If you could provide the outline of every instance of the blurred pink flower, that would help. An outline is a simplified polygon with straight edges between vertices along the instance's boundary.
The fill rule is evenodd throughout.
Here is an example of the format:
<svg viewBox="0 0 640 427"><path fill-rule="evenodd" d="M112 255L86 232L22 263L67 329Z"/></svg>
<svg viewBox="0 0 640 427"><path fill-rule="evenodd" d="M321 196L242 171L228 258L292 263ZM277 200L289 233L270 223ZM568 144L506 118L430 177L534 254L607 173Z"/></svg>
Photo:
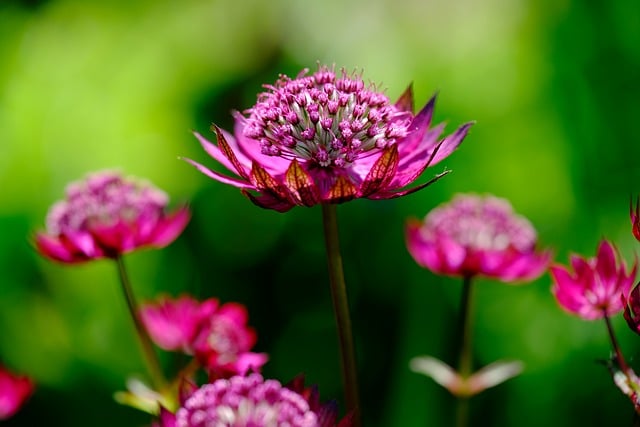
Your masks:
<svg viewBox="0 0 640 427"><path fill-rule="evenodd" d="M0 420L6 420L15 414L21 407L27 399L33 392L34 388L34 384L31 379L25 376L19 376L12 373L0 365Z"/></svg>
<svg viewBox="0 0 640 427"><path fill-rule="evenodd" d="M640 241L640 196L637 197L635 208L632 200L630 203L630 215L632 226L632 230L633 234L638 241Z"/></svg>
<svg viewBox="0 0 640 427"><path fill-rule="evenodd" d="M435 208L421 221L410 219L406 227L406 239L408 250L418 264L438 274L468 277L482 275L506 282L533 280L546 270L551 256L549 251L535 252L537 236L534 228L527 219L514 213L510 204L507 200L491 196L482 197L477 195L459 194L451 201Z"/></svg>
<svg viewBox="0 0 640 427"><path fill-rule="evenodd" d="M240 304L228 303L222 305L215 299L207 299L201 303L187 295L174 299L163 297L156 303L143 304L140 309L140 316L153 341L161 348L172 351L178 350L190 355L194 355L213 378L244 374L252 370L259 370L267 361L267 355L262 353L254 353L250 351L257 341L255 330L247 326L248 316L246 308Z"/></svg>
<svg viewBox="0 0 640 427"><path fill-rule="evenodd" d="M636 262L628 273L624 260L617 260L616 249L614 245L606 240L602 240L599 245L596 257L587 259L574 254L569 258L573 272L572 274L567 267L557 264L551 265L550 272L553 280L552 291L561 307L568 312L587 320L592 320L616 314L623 309L623 297L627 295L635 279L637 268Z"/></svg>
<svg viewBox="0 0 640 427"><path fill-rule="evenodd" d="M351 427L351 417L346 417L336 425L337 411L334 404L320 405L317 392L307 389L298 381L290 386L284 386L276 380L269 379L265 380L261 375L254 373L247 376L237 376L227 379L219 379L198 389L182 403L175 416L164 409L155 425L161 427L200 427L211 426L260 427L285 426L294 427Z"/></svg>
<svg viewBox="0 0 640 427"><path fill-rule="evenodd" d="M236 112L234 135L215 127L217 146L195 133L206 152L237 177L230 177L208 168L192 160L186 159L209 177L238 188L258 206L284 212L297 205L310 206L322 203L340 203L357 198L384 199L399 197L421 189L445 173L428 182L409 188L428 166L433 166L451 154L466 136L471 123L464 124L448 137L439 139L444 127L440 125L430 129L435 99L431 99L417 115L413 115L413 102L411 87L392 105L387 96L372 85L366 87L361 75L343 72L337 76L332 67L320 66L311 76L306 69L294 79L282 75L274 85L265 85L267 91L259 94L257 104L246 112L248 117Z"/></svg>
<svg viewBox="0 0 640 427"><path fill-rule="evenodd" d="M47 216L47 230L36 234L35 244L42 255L60 262L73 263L102 258L113 258L141 247L148 246L160 248L169 244L182 232L189 220L190 214L186 208L182 208L169 215L164 212L169 199L166 194L148 183L121 177L117 172L103 171L89 175L82 181L71 183L66 190L66 199L58 202L51 207Z"/></svg>

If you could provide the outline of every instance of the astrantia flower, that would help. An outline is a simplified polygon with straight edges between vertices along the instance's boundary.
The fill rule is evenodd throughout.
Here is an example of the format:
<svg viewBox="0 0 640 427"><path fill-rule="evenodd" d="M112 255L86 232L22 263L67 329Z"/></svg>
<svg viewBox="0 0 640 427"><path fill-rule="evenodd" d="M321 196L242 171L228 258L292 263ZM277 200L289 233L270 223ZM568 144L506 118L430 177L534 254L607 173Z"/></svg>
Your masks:
<svg viewBox="0 0 640 427"><path fill-rule="evenodd" d="M277 380L266 380L260 375L255 373L248 376L236 376L229 379L219 379L210 384L203 385L185 400L173 417L164 410L159 421L162 427L202 427L209 426L232 427L276 427L280 426L297 427L336 427L335 405L322 406L310 403L309 396L282 385ZM347 427L351 425L348 418L339 423L337 427Z"/></svg>
<svg viewBox="0 0 640 427"><path fill-rule="evenodd" d="M640 282L629 292L622 293L623 298L624 316L629 326L635 333L640 334Z"/></svg>
<svg viewBox="0 0 640 427"><path fill-rule="evenodd" d="M535 248L537 237L535 229L527 219L514 213L510 204L507 200L491 196L482 197L477 195L457 195L453 200L434 209L422 221L410 220L406 228L406 238L408 250L418 264L439 274L469 277L482 275L508 282L523 280L532 280L542 274L547 267L550 257L550 252L536 252Z"/></svg>
<svg viewBox="0 0 640 427"><path fill-rule="evenodd" d="M0 420L5 420L12 416L19 410L26 400L33 392L34 388L34 384L28 377L16 375L10 372L0 365Z"/></svg>
<svg viewBox="0 0 640 427"><path fill-rule="evenodd" d="M145 246L160 248L169 244L183 231L190 217L189 211L184 207L169 215L164 212L168 202L168 195L146 182L125 178L116 172L104 171L91 174L82 181L71 183L66 190L66 199L53 205L48 213L46 222L47 230L36 235L35 243L41 254L54 260L69 263L79 262L101 258L112 258Z"/></svg>
<svg viewBox="0 0 640 427"><path fill-rule="evenodd" d="M628 273L625 261L617 258L615 246L606 240L602 240L599 245L596 257L587 259L576 255L570 256L570 261L573 272L567 267L557 264L551 266L550 271L553 280L552 291L561 307L567 311L584 319L589 320L612 316L622 310L623 306L622 298L627 295L635 279L637 268L636 262Z"/></svg>
<svg viewBox="0 0 640 427"><path fill-rule="evenodd" d="M356 198L385 199L399 197L424 188L428 183L408 188L428 166L434 166L454 151L466 135L471 123L461 126L449 137L439 140L443 125L430 129L435 97L415 116L412 110L412 93L410 87L394 105L373 85L366 85L359 74L336 74L333 69L322 66L310 76L306 69L293 79L283 75L274 85L265 86L267 91L259 95L257 104L244 114L236 113L234 136L216 127L217 145L196 134L205 151L238 177L229 177L193 161L188 160L207 176L240 189L258 206L284 212L296 205L310 206L322 203L339 203Z"/></svg>
<svg viewBox="0 0 640 427"><path fill-rule="evenodd" d="M153 341L163 349L173 351L178 350L190 355L195 355L205 369L215 378L247 373L251 370L259 370L267 361L266 354L250 352L258 339L255 330L247 325L248 315L246 308L242 304L232 303L221 304L215 299L210 299L200 302L188 296L183 296L176 299L162 298L156 303L143 304L140 310L140 316Z"/></svg>

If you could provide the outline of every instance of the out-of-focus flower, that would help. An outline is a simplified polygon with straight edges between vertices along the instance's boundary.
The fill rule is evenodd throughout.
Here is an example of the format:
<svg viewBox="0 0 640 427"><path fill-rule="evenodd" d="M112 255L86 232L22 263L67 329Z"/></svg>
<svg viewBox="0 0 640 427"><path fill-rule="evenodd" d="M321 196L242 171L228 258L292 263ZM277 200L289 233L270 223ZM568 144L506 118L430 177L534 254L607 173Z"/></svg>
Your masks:
<svg viewBox="0 0 640 427"><path fill-rule="evenodd" d="M630 215L632 226L632 230L633 234L638 241L640 241L640 195L636 200L636 204L634 209L633 201L630 202Z"/></svg>
<svg viewBox="0 0 640 427"><path fill-rule="evenodd" d="M300 387L300 383L296 382L293 387L287 387L275 380L265 379L259 374L255 373L248 376L237 376L227 379L219 379L209 384L203 385L184 401L174 416L166 411L161 412L157 425L161 427L202 427L212 425L242 427L273 427L278 426L301 427L351 427L351 417L346 417L336 425L336 404L322 405L317 402L317 393Z"/></svg>
<svg viewBox="0 0 640 427"><path fill-rule="evenodd" d="M35 240L36 247L42 255L60 262L73 263L102 258L112 258L145 246L160 248L169 244L182 232L191 217L187 208L181 208L169 215L164 212L168 202L168 195L146 182L122 177L119 173L111 171L103 171L89 175L82 181L71 183L66 190L66 199L55 203L48 212L46 223L46 232L37 233Z"/></svg>
<svg viewBox="0 0 640 427"><path fill-rule="evenodd" d="M622 301L624 309L624 316L629 326L635 333L640 334L640 283L639 283L629 291L622 293Z"/></svg>
<svg viewBox="0 0 640 427"><path fill-rule="evenodd" d="M527 219L514 213L510 204L507 200L491 196L459 194L453 200L434 209L421 221L414 219L409 220L406 229L406 239L408 250L418 264L439 274L468 277L482 275L506 282L533 280L546 270L551 256L550 251L536 252L535 248L537 237L536 231Z"/></svg>
<svg viewBox="0 0 640 427"><path fill-rule="evenodd" d="M466 135L471 123L466 123L445 139L439 139L443 124L430 129L435 99L431 99L419 113L414 116L411 87L394 104L373 85L366 86L361 75L343 72L337 76L333 68L322 66L310 76L305 69L294 80L284 75L274 84L265 86L267 91L259 94L257 104L246 112L248 117L236 112L234 136L216 127L217 145L195 133L206 152L238 177L229 177L191 160L187 160L209 177L238 188L258 206L284 212L297 205L310 206L322 203L339 203L358 198L383 199L399 197L421 189L442 175L427 183L408 188L428 166L434 166L454 151Z"/></svg>
<svg viewBox="0 0 640 427"><path fill-rule="evenodd" d="M0 420L4 420L9 418L15 414L33 392L34 388L34 384L32 380L25 376L16 375L0 365Z"/></svg>
<svg viewBox="0 0 640 427"><path fill-rule="evenodd" d="M140 309L140 316L153 341L163 349L173 351L179 350L187 354L194 355L213 378L226 377L238 374L244 374L252 370L259 370L267 361L267 354L250 352L251 348L255 345L257 338L255 330L247 325L248 313L244 305L233 303L219 304L218 300L212 298L200 302L189 296L185 295L175 299L163 297L156 303L143 304Z"/></svg>
<svg viewBox="0 0 640 427"><path fill-rule="evenodd" d="M618 260L615 246L606 240L602 240L599 245L596 257L587 259L574 254L569 257L573 273L567 267L557 264L551 265L550 272L553 280L552 291L561 307L568 312L587 320L591 320L613 315L622 310L623 306L623 297L627 295L635 279L637 268L637 261L628 273L624 260Z"/></svg>

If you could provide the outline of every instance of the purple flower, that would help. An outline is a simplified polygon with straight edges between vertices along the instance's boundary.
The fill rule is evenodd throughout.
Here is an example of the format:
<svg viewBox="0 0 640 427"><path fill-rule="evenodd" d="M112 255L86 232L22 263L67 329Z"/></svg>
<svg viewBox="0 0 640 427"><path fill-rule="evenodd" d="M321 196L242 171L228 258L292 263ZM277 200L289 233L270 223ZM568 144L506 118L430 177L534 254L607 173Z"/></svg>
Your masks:
<svg viewBox="0 0 640 427"><path fill-rule="evenodd" d="M104 171L91 174L82 181L70 184L66 190L66 199L58 202L51 207L47 216L46 232L37 233L35 240L36 247L42 255L57 261L68 263L74 263L103 258L113 258L141 247L149 246L159 248L169 245L182 232L189 220L190 214L186 208L182 208L169 215L164 212L169 199L166 194L148 183L128 178L124 178L114 171Z"/></svg>
<svg viewBox="0 0 640 427"><path fill-rule="evenodd" d="M27 377L13 374L0 365L0 420L6 420L15 414L21 407L30 395L33 393L34 387L32 380Z"/></svg>
<svg viewBox="0 0 640 427"><path fill-rule="evenodd" d="M586 259L574 254L570 257L570 261L573 273L567 267L557 264L551 265L550 272L553 280L552 291L561 307L565 310L587 320L592 320L616 314L623 309L623 297L627 295L635 279L637 268L636 262L628 273L624 260L617 260L616 249L614 245L606 240L602 240L599 245L597 254L595 258Z"/></svg>
<svg viewBox="0 0 640 427"><path fill-rule="evenodd" d="M248 315L246 308L242 304L233 303L219 304L218 300L212 298L199 302L189 296L182 296L174 300L164 297L157 302L144 304L140 310L140 316L153 341L163 349L173 351L177 350L196 357L212 378L227 377L239 374L244 374L252 370L259 370L268 360L267 354L250 352L258 339L255 330L247 325Z"/></svg>
<svg viewBox="0 0 640 427"><path fill-rule="evenodd" d="M184 401L174 416L162 410L158 425L164 427L194 427L215 426L254 427L288 426L293 427L336 427L336 405L320 405L317 401L317 392L307 389L301 388L299 382L295 382L293 386L284 386L275 380L266 380L260 375L255 373L248 376L237 376L227 379L220 379L202 386ZM337 427L348 427L352 424L348 416L337 424Z"/></svg>
<svg viewBox="0 0 640 427"><path fill-rule="evenodd" d="M551 253L547 251L539 253L535 251L537 236L534 228L527 219L514 213L508 201L497 197L459 194L450 202L435 208L421 221L413 219L408 222L406 229L406 238L408 250L418 264L438 274L468 277L482 275L506 282L525 280L532 280L542 274L547 267Z"/></svg>
<svg viewBox="0 0 640 427"><path fill-rule="evenodd" d="M238 188L258 206L284 212L297 205L310 206L322 203L341 203L355 198L386 199L403 196L423 188L443 174L426 183L408 188L428 166L434 166L454 151L466 135L471 123L466 123L445 139L439 139L444 127L440 125L430 129L435 97L431 99L419 113L414 116L411 87L394 104L373 85L366 86L360 75L343 72L338 76L331 67L322 66L310 76L306 69L293 79L283 75L275 84L264 86L268 90L258 95L258 103L244 114L236 113L234 136L216 127L217 145L195 133L206 152L237 177L231 177L210 169L192 160L187 160L209 177Z"/></svg>

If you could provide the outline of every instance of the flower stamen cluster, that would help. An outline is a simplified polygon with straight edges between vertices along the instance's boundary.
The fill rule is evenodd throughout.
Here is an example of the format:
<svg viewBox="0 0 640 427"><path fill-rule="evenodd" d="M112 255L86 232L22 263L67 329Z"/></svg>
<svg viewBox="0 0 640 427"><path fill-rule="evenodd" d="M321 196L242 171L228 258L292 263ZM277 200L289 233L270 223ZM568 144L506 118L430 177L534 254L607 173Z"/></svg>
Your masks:
<svg viewBox="0 0 640 427"><path fill-rule="evenodd" d="M283 75L274 85L265 85L270 90L259 95L257 104L251 109L244 132L245 136L259 141L262 153L266 155L308 161L320 167L333 167L342 168L351 164L354 160L372 150L386 148L407 135L412 116L391 104L387 96L377 91L374 86L367 88L359 75L348 75L343 68L340 78L336 76L335 71L324 66L308 77L305 69L295 80Z"/></svg>

